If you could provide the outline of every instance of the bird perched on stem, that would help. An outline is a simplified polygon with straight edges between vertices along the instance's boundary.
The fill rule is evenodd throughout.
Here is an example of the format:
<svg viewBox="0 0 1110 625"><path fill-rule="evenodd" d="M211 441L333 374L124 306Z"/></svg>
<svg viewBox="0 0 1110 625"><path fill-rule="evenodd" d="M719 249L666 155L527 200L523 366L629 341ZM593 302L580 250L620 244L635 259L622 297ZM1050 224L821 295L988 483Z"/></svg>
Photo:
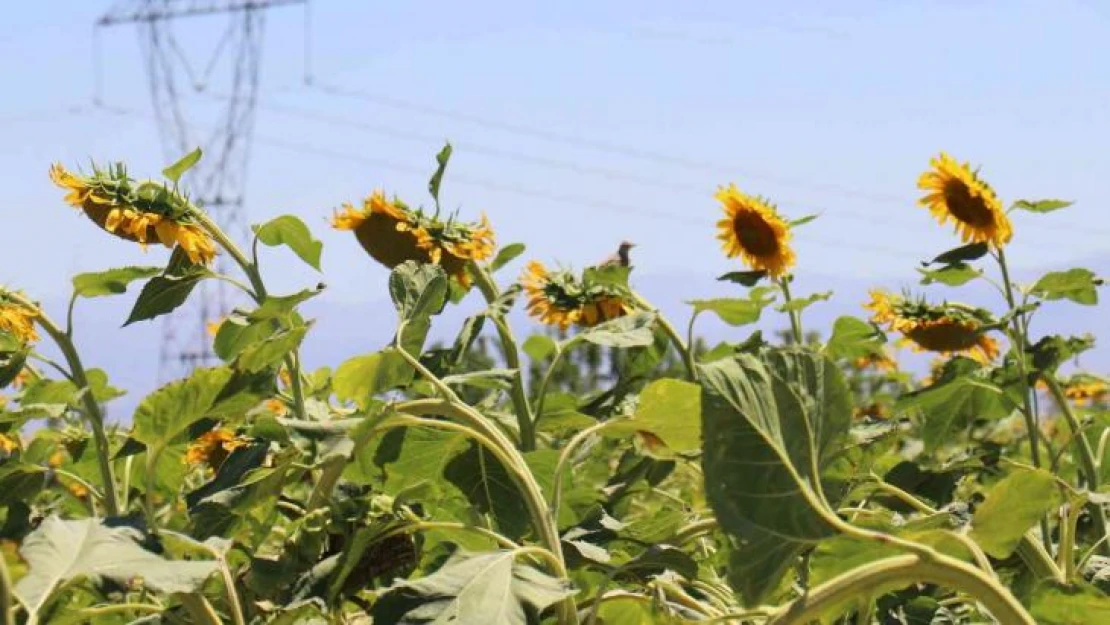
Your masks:
<svg viewBox="0 0 1110 625"><path fill-rule="evenodd" d="M636 245L628 241L622 241L619 245L616 253L610 256L600 263L598 267L618 266L622 267L626 267L630 266L630 250Z"/></svg>

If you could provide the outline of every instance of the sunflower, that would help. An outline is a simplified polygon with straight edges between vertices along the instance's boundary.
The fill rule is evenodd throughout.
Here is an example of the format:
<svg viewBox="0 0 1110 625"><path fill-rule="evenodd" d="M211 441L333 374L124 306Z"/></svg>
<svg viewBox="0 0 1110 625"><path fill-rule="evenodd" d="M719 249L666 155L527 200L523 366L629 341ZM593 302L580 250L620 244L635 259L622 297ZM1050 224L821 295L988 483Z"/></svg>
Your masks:
<svg viewBox="0 0 1110 625"><path fill-rule="evenodd" d="M766 271L771 277L779 277L788 272L795 263L795 254L788 244L791 237L789 226L778 214L774 205L761 198L747 195L739 191L734 184L719 189L715 196L722 204L727 217L718 221L718 239L722 241L724 251L729 258L740 256L745 264L755 271Z"/></svg>
<svg viewBox="0 0 1110 625"><path fill-rule="evenodd" d="M9 455L20 447L17 434L16 436L10 436L6 434L0 433L0 454Z"/></svg>
<svg viewBox="0 0 1110 625"><path fill-rule="evenodd" d="M1085 406L1095 403L1102 403L1110 398L1110 385L1105 381L1094 376L1080 374L1070 379L1064 387L1064 393L1066 397L1072 400L1079 406Z"/></svg>
<svg viewBox="0 0 1110 625"><path fill-rule="evenodd" d="M972 170L967 163L961 164L943 152L937 157L930 160L931 169L919 177L918 188L928 193L917 202L928 208L941 225L952 219L956 229L964 243L990 243L996 248L1000 248L1012 239L1012 227L999 199L991 187Z"/></svg>
<svg viewBox="0 0 1110 625"><path fill-rule="evenodd" d="M478 223L467 223L450 219L445 222L434 216L425 215L421 210L413 210L399 200L388 200L382 190L376 190L357 207L347 203L334 214L331 223L335 229L353 231L363 248L378 262L391 269L408 260L438 264L462 286L470 286L470 277L466 270L467 262L485 260L493 254L495 248L493 231L484 213Z"/></svg>
<svg viewBox="0 0 1110 625"><path fill-rule="evenodd" d="M557 326L564 330L574 323L582 327L590 327L626 315L633 310L617 286L610 284L597 284L578 278L568 271L550 272L540 261L532 261L527 264L520 282L528 296L527 311L544 324Z"/></svg>
<svg viewBox="0 0 1110 625"><path fill-rule="evenodd" d="M992 320L986 311L952 303L931 305L921 300L912 300L877 290L871 292L871 301L863 307L872 311L872 321L902 334L904 340L916 351L927 351L945 354L960 354L986 364L994 360L999 352L998 342L986 334Z"/></svg>
<svg viewBox="0 0 1110 625"><path fill-rule="evenodd" d="M129 177L122 166L111 167L107 170L95 170L91 176L80 176L69 171L59 164L53 164L50 170L50 179L68 192L63 199L72 206L84 212L86 216L104 230L122 239L138 243L145 249L148 243L157 242L168 248L179 246L194 264L210 264L217 253L216 246L205 230L191 218L188 200L163 186L150 181L137 183Z"/></svg>
<svg viewBox="0 0 1110 625"><path fill-rule="evenodd" d="M223 428L218 428L203 434L188 446L185 457L186 463L194 465L205 464L214 469L218 469L233 451L248 444L249 440L236 436L233 431Z"/></svg>
<svg viewBox="0 0 1110 625"><path fill-rule="evenodd" d="M891 415L890 407L886 404L879 402L874 402L862 406L858 406L853 409L853 419L868 419L884 421L888 419Z"/></svg>
<svg viewBox="0 0 1110 625"><path fill-rule="evenodd" d="M38 315L38 311L6 298L0 292L0 331L8 332L24 343L32 343L37 341L39 337L35 329L34 320Z"/></svg>
<svg viewBox="0 0 1110 625"><path fill-rule="evenodd" d="M869 353L863 356L856 358L852 363L854 368L858 370L873 370L879 372L892 372L898 370L898 364L885 349L880 351Z"/></svg>

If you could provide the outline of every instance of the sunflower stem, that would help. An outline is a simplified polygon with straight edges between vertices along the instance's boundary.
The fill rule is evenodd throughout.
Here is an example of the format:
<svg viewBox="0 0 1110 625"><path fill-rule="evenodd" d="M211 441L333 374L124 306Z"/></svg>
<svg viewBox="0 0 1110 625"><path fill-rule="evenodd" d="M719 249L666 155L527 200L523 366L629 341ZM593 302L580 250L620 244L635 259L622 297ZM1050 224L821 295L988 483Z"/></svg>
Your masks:
<svg viewBox="0 0 1110 625"><path fill-rule="evenodd" d="M693 318L688 328L689 342L685 342L677 330L665 317L660 310L637 293L632 290L631 297L636 304L654 314L660 327L668 337L675 348L679 353L687 370L687 375L691 382L697 380L696 364L693 353L693 334Z"/></svg>
<svg viewBox="0 0 1110 625"><path fill-rule="evenodd" d="M557 345L555 354L549 366L545 372L538 387L535 400L534 413L536 416L536 423L543 415L543 410L548 387L558 366L562 361L564 355L568 353L578 340L577 336L569 339L561 345Z"/></svg>
<svg viewBox="0 0 1110 625"><path fill-rule="evenodd" d="M93 394L82 362L69 334L61 330L42 308L16 293L6 292L9 298L21 306L36 311L35 321L51 338L59 348L70 370L70 377L80 393L86 417L93 432L94 442L108 516L119 516L120 512L117 489L110 458L110 446L104 427L104 414Z"/></svg>
<svg viewBox="0 0 1110 625"><path fill-rule="evenodd" d="M788 315L790 320L794 342L800 346L803 342L803 335L800 315L800 311L793 310L788 308ZM789 286L790 276L776 280L784 296L784 305L788 307L792 303L792 298Z"/></svg>
<svg viewBox="0 0 1110 625"><path fill-rule="evenodd" d="M520 445L523 451L533 451L536 445L535 415L530 404L524 387L523 372L520 361L518 344L506 319L500 315L491 317L497 330L506 365L515 371L511 384L510 395L518 424ZM492 305L499 296L499 290L490 273L476 262L471 262L470 266L475 282L488 304Z"/></svg>

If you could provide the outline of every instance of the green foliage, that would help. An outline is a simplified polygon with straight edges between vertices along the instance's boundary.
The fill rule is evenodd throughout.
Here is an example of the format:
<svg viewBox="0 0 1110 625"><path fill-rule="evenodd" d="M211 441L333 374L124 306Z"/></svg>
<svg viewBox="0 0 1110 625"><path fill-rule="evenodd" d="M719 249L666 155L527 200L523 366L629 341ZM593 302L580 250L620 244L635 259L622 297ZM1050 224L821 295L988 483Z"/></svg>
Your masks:
<svg viewBox="0 0 1110 625"><path fill-rule="evenodd" d="M320 260L323 247L323 242L313 238L307 226L298 217L291 215L280 216L260 225L251 226L259 242L271 247L285 245L307 264L320 272Z"/></svg>
<svg viewBox="0 0 1110 625"><path fill-rule="evenodd" d="M1078 268L1060 272L1051 272L1041 277L1031 288L1031 293L1047 300L1067 299L1076 303L1090 306L1098 304L1097 287L1103 285L1103 280L1096 277L1094 273L1087 269Z"/></svg>

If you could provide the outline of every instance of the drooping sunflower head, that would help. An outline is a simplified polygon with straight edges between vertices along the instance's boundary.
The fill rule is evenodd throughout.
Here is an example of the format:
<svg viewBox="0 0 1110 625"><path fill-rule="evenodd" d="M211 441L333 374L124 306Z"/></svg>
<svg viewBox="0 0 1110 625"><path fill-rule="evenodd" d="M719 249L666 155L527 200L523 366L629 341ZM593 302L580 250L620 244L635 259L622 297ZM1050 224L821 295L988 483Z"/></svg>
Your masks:
<svg viewBox="0 0 1110 625"><path fill-rule="evenodd" d="M22 303L6 296L0 288L0 331L10 334L23 344L30 344L38 341L39 337L36 331L34 319L39 315L38 310L26 306Z"/></svg>
<svg viewBox="0 0 1110 625"><path fill-rule="evenodd" d="M185 463L192 465L199 465L204 464L213 469L218 469L227 458L234 450L249 444L249 440L238 436L231 430L223 428L217 428L203 434L188 446L185 456Z"/></svg>
<svg viewBox="0 0 1110 625"><path fill-rule="evenodd" d="M528 298L527 309L529 314L545 324L557 326L564 330L573 324L583 327L590 327L626 315L633 310L626 295L618 285L591 279L592 273L587 271L581 278L567 270L549 271L540 261L530 261L526 267L520 281Z"/></svg>
<svg viewBox="0 0 1110 625"><path fill-rule="evenodd" d="M864 307L872 311L872 321L880 325L885 325L889 331L899 332L914 351L927 351L944 354L957 354L964 355L984 363L992 362L1000 352L998 342L987 334L992 320L990 314L986 311L955 303L930 304L921 299L895 295L882 291L871 291L872 300Z"/></svg>
<svg viewBox="0 0 1110 625"><path fill-rule="evenodd" d="M1089 374L1077 374L1068 379L1064 387L1065 396L1080 406L1087 406L1093 404L1099 404L1110 401L1110 386L1105 379Z"/></svg>
<svg viewBox="0 0 1110 625"><path fill-rule="evenodd" d="M148 243L160 243L168 248L179 246L185 251L192 262L198 264L210 264L217 253L215 243L203 228L192 218L188 200L176 191L162 184L151 181L138 182L130 178L121 163L104 170L95 168L90 176L79 175L69 171L59 164L53 164L50 170L50 179L68 192L64 200L106 231L122 239L139 243L144 249Z"/></svg>
<svg viewBox="0 0 1110 625"><path fill-rule="evenodd" d="M772 277L782 277L795 263L795 254L789 244L792 235L788 223L778 214L774 205L762 198L746 195L730 184L727 188L721 187L714 197L721 202L726 217L717 222L718 235L727 256L731 258L739 256L746 265L754 270L765 271Z"/></svg>
<svg viewBox="0 0 1110 625"><path fill-rule="evenodd" d="M973 171L967 163L960 163L944 152L929 161L932 168L919 176L918 188L928 193L919 200L919 204L926 207L942 225L951 220L964 243L988 243L999 249L1012 239L1012 226L995 191Z"/></svg>
<svg viewBox="0 0 1110 625"><path fill-rule="evenodd" d="M333 215L332 224L335 229L353 231L363 248L378 262L391 269L409 260L425 263L440 264L448 274L464 286L470 285L470 277L466 270L468 261L482 261L492 256L495 248L493 231L485 215L476 223L458 221L452 218L445 222L436 216L425 215L422 210L410 208L398 199L388 200L382 190L376 190L358 207L347 204Z"/></svg>

